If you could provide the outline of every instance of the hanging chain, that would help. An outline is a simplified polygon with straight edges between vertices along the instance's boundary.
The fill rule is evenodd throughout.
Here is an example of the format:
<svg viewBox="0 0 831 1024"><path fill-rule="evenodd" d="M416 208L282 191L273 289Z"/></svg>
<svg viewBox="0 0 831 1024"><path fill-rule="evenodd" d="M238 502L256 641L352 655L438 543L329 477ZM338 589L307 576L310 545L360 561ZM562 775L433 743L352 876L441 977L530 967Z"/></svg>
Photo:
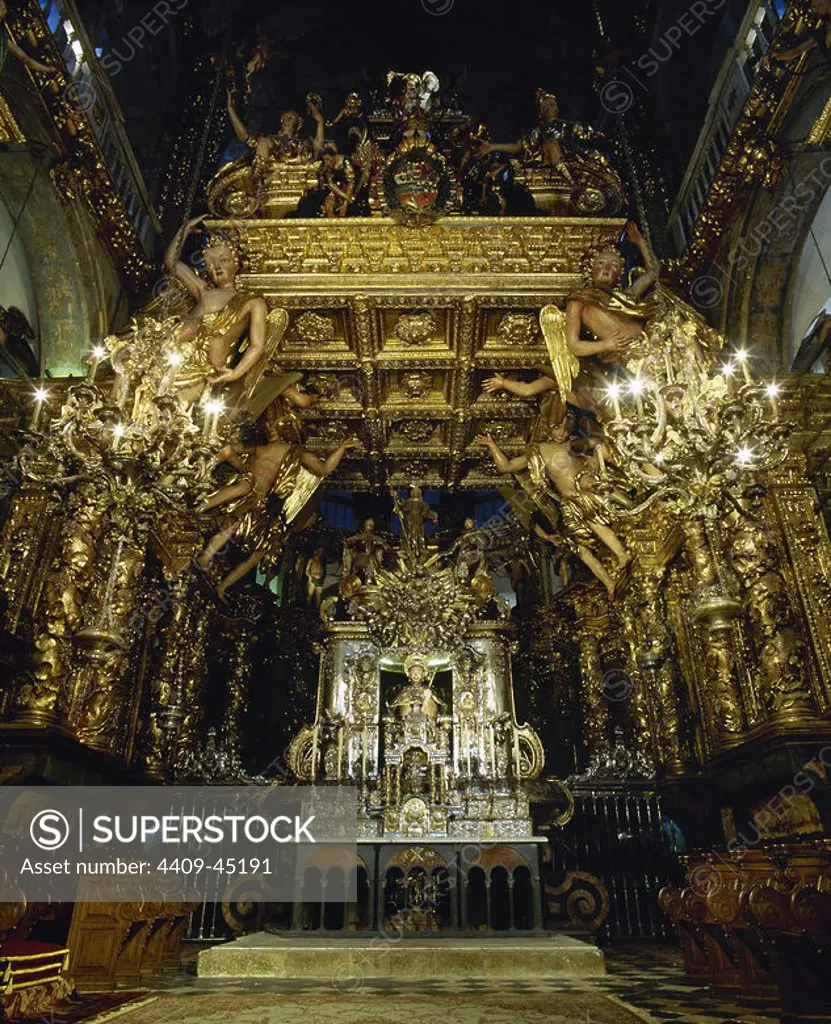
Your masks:
<svg viewBox="0 0 831 1024"><path fill-rule="evenodd" d="M183 221L190 220L198 186L200 181L202 168L205 160L211 128L213 122L220 86L223 80L227 62L224 52L217 68L215 79L206 117L205 126L197 153L192 180L189 189L185 206Z"/></svg>

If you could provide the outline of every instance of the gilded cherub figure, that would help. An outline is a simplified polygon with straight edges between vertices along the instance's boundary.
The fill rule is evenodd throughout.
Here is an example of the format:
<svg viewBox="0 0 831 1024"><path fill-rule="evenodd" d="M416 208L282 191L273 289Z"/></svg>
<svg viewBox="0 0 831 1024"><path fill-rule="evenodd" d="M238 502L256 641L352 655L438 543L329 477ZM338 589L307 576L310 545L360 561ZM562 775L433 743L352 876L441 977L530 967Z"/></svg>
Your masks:
<svg viewBox="0 0 831 1024"><path fill-rule="evenodd" d="M633 558L611 528L611 510L607 502L594 489L599 463L594 455L578 458L573 452L570 441L569 419L565 418L551 429L549 439L530 444L523 455L510 459L504 454L490 435L476 436L475 443L489 448L495 464L501 473L514 475L548 521L558 517L556 511L552 512L551 503L558 509L563 529L563 540L606 588L610 598L614 598L625 578ZM618 575L614 580L594 552L598 540L614 555L619 567ZM559 544L561 538L541 530L540 535L551 542Z"/></svg>
<svg viewBox="0 0 831 1024"><path fill-rule="evenodd" d="M426 553L425 521L437 522L437 515L423 499L421 487L413 483L410 489L410 496L402 503L397 493L393 490L394 510L401 523L402 531L402 546L405 559L411 564L418 564Z"/></svg>
<svg viewBox="0 0 831 1024"><path fill-rule="evenodd" d="M363 521L361 530L344 540L342 572L344 576L356 576L364 583L375 583L378 571L382 568L384 555L391 548L386 540L377 533L375 519L368 518Z"/></svg>
<svg viewBox="0 0 831 1024"><path fill-rule="evenodd" d="M226 446L218 455L219 460L229 463L239 474L238 481L220 489L203 505L203 511L226 506L226 524L209 542L197 559L197 565L203 570L209 568L217 554L234 538L243 542L252 553L217 585L218 596L224 597L226 591L265 559L268 573L275 571L291 524L306 505L323 479L333 473L348 450L362 446L355 438L344 441L323 461L300 445L286 440L280 402L275 402L265 411L265 443L251 445L237 444Z"/></svg>
<svg viewBox="0 0 831 1024"><path fill-rule="evenodd" d="M280 116L280 128L277 134L270 134L263 132L250 132L238 112L230 90L227 94L226 107L231 124L238 139L249 147L251 154L251 182L256 190L262 185L268 169L272 163L292 161L308 162L312 160L322 144L322 136L313 142L302 136L303 118L299 112L292 110L283 111ZM323 135L319 125L319 133Z"/></svg>
<svg viewBox="0 0 831 1024"><path fill-rule="evenodd" d="M313 552L306 564L305 570L306 584L306 602L308 607L314 607L320 609L327 570L325 547L319 546Z"/></svg>
<svg viewBox="0 0 831 1024"><path fill-rule="evenodd" d="M590 283L568 297L565 312L550 304L541 310L540 322L551 360L551 371L529 383L511 381L497 374L484 382L485 391L507 390L521 396L530 396L557 389L561 399L602 419L609 419L615 409L608 393L609 385L626 370L634 378L646 373L659 380L701 372L709 366L722 340L695 311L659 284L660 264L637 225L630 221L626 230L628 240L637 247L645 265L626 289L620 287L624 266L623 258L615 248L605 248L592 255Z"/></svg>
<svg viewBox="0 0 831 1024"><path fill-rule="evenodd" d="M7 24L8 6L6 0L0 0L0 72L4 67L7 55L10 53L28 69L50 77L56 76L57 72L55 67L45 64L30 55L20 47L11 34Z"/></svg>
<svg viewBox="0 0 831 1024"><path fill-rule="evenodd" d="M529 383L515 381L496 375L484 381L485 391L492 392L504 389L523 397L539 394L558 388L562 400L597 414L603 407L600 389L615 376L614 362L624 362L633 342L642 335L650 308L641 304L640 299L656 281L659 267L650 249L634 224L629 225L629 236L641 241L647 254L647 271L640 276L627 294L616 288L623 270L623 259L617 250L609 248L596 253L591 264L591 285L568 298L565 315L554 306L545 306L541 314L541 323L552 361L553 375L544 375ZM581 376L583 358L593 360L592 367ZM584 340L581 336L584 330L592 333L594 340ZM598 371L603 374L602 382L596 379Z"/></svg>
<svg viewBox="0 0 831 1024"><path fill-rule="evenodd" d="M280 308L270 314L264 299L236 289L239 260L236 250L228 240L214 239L203 251L207 282L180 258L186 236L196 231L204 220L204 215L188 221L177 234L166 252L164 263L166 272L181 283L196 302L194 309L177 330L170 359L173 367L172 388L186 404L197 401L208 385L241 381L235 398L250 397L270 357L282 338L288 323L288 315ZM236 365L230 365L238 352L238 343L247 332L247 347Z"/></svg>

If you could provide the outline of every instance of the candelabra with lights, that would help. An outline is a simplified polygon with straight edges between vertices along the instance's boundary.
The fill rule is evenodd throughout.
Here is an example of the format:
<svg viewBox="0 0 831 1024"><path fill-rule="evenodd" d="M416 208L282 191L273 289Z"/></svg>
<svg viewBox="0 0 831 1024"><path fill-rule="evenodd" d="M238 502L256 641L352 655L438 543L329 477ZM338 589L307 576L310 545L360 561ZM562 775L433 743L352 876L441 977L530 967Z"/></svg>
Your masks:
<svg viewBox="0 0 831 1024"><path fill-rule="evenodd" d="M731 360L724 362L714 374L701 367L681 380L667 374L660 378L634 376L624 384L612 383L607 390L616 415L606 427L622 470L638 490L658 491L663 500L679 518L691 515L711 523L719 520L725 502L730 502L748 472L765 473L782 464L788 455L788 440L793 427L779 419L779 384L754 380L748 368L748 354L740 349Z"/></svg>
<svg viewBox="0 0 831 1024"><path fill-rule="evenodd" d="M739 733L742 725L733 647L733 623L742 610L738 589L726 558L722 524L730 513L742 513L741 495L753 480L778 468L788 457L792 426L780 419L778 383L755 380L749 369L749 353L740 349L714 369L699 363L680 380L667 366L666 372L650 377L642 374L610 385L607 393L615 414L606 427L616 466L632 490L661 504L680 527L697 582L690 608L693 620L707 631L707 650L716 718L723 733Z"/></svg>
<svg viewBox="0 0 831 1024"><path fill-rule="evenodd" d="M173 351L156 369L138 364L134 349L124 361L113 357L113 351L97 345L90 354L88 378L65 391L40 383L32 394L32 413L18 459L21 487L5 534L15 539L21 558L36 561L39 543L32 531L21 528L26 510L39 502L56 535L35 625L34 677L16 697L18 723L63 728L85 744L113 753L119 750L136 709L132 707L128 681L130 652L148 617L140 613L147 584L146 562L152 536L162 545L195 510L213 486L212 475L224 402L213 395L200 404L186 405L172 388L178 355ZM109 361L114 373L103 382L97 379L102 362Z"/></svg>

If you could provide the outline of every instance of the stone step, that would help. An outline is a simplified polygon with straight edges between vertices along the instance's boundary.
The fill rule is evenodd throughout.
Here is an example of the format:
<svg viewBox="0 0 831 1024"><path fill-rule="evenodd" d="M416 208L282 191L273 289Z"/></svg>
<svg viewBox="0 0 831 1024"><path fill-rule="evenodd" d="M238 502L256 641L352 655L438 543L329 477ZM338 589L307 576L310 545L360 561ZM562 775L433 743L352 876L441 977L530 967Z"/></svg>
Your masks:
<svg viewBox="0 0 831 1024"><path fill-rule="evenodd" d="M582 978L603 976L605 972L604 955L593 943L562 935L481 939L368 937L320 938L302 936L284 937L262 932L251 934L225 944L200 951L198 958L198 976L209 978L308 978L332 980L343 986L354 978L355 982L388 979L407 980L477 978Z"/></svg>

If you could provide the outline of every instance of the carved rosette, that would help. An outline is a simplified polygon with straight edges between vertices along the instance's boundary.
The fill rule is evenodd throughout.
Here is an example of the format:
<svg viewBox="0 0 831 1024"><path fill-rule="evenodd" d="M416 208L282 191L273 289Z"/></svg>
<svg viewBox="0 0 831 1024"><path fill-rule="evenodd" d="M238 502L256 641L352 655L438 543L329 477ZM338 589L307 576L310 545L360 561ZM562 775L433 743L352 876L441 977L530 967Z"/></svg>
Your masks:
<svg viewBox="0 0 831 1024"><path fill-rule="evenodd" d="M334 317L314 311L308 311L298 316L288 332L290 340L310 345L319 345L333 342L335 335L335 326Z"/></svg>
<svg viewBox="0 0 831 1024"><path fill-rule="evenodd" d="M403 374L401 380L401 390L406 398L414 401L425 398L431 392L433 378L429 372L423 371L410 371Z"/></svg>
<svg viewBox="0 0 831 1024"><path fill-rule="evenodd" d="M347 424L342 420L336 419L318 421L309 427L309 436L318 439L328 442L340 442L344 437L348 436L348 429Z"/></svg>
<svg viewBox="0 0 831 1024"><path fill-rule="evenodd" d="M432 420L404 420L397 424L395 430L395 436L411 444L424 444L432 439L436 431L436 422Z"/></svg>
<svg viewBox="0 0 831 1024"><path fill-rule="evenodd" d="M531 348L541 343L541 332L539 324L539 317L531 313L513 311L506 314L501 318L497 327L497 336L500 342L507 347Z"/></svg>
<svg viewBox="0 0 831 1024"><path fill-rule="evenodd" d="M438 323L433 313L427 309L402 315L398 320L393 330L394 336L405 345L413 346L425 345L434 338L438 330Z"/></svg>

